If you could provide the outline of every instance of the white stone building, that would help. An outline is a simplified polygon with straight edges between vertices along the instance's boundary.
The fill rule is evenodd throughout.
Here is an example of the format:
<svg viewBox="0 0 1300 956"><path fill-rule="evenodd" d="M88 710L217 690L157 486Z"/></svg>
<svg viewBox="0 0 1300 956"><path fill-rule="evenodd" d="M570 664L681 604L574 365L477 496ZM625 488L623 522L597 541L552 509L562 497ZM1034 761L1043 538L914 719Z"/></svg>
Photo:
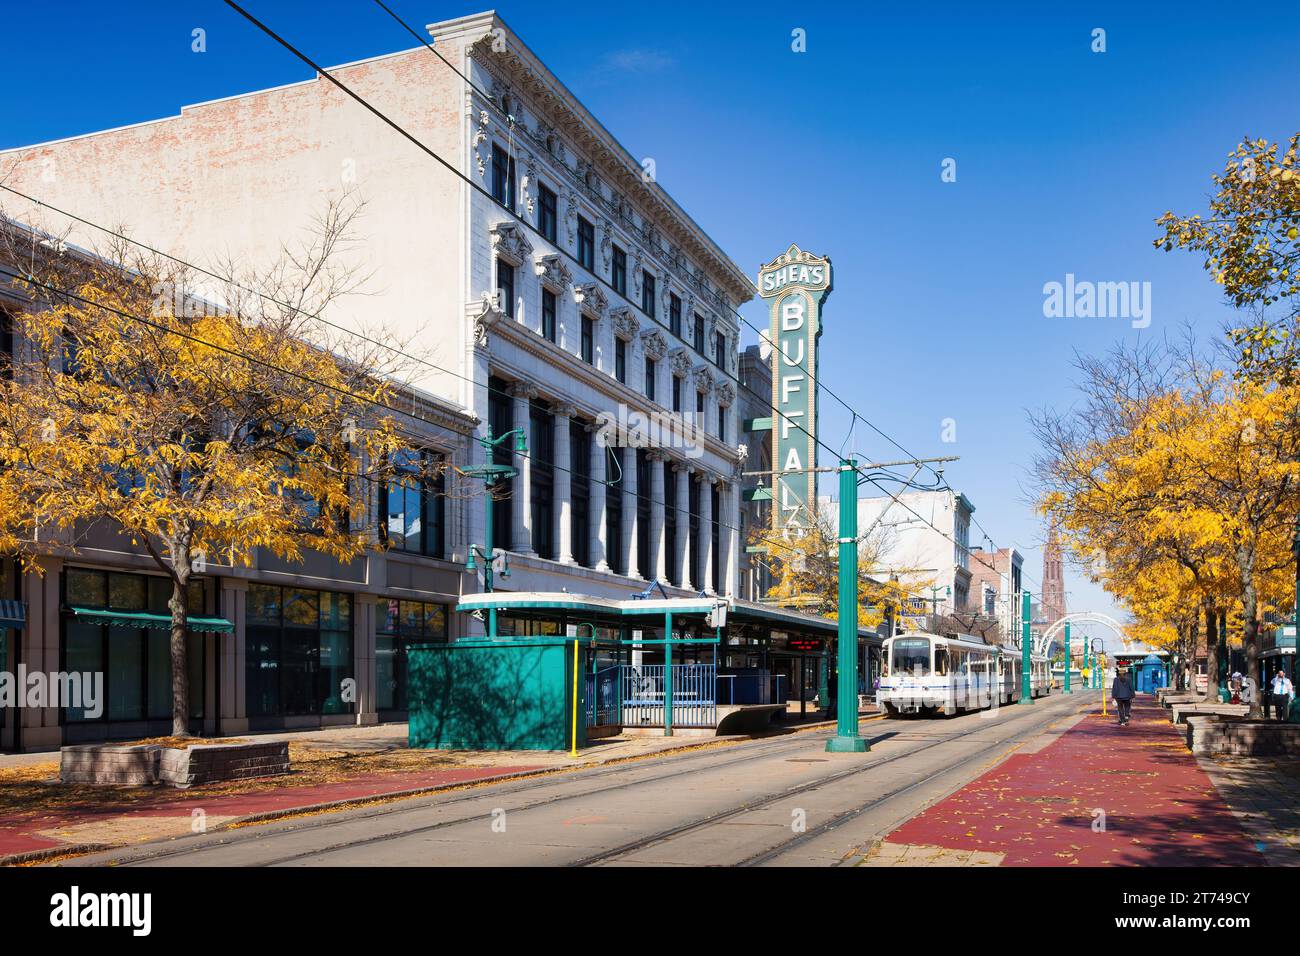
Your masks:
<svg viewBox="0 0 1300 956"><path fill-rule="evenodd" d="M409 389L444 428L434 449L460 467L482 464L485 453L475 439L524 427L530 453L513 455L508 441L496 456L520 472L494 502L495 546L510 550L510 575L497 589L559 591L623 598L655 579L680 591L737 594L741 549L737 307L753 296L753 283L495 13L484 13L429 26L433 44L471 83L423 46L328 70L452 166L458 176L321 77L181 108L177 116L0 153L11 186L48 204L203 265L218 255L253 264L269 262L331 202L345 195L364 203L356 244L343 251L348 264L370 274L366 294L337 303L326 318L358 330L385 329L422 360ZM478 497L447 497L438 547L370 557L357 568L259 566L230 570L212 601L237 624L235 644L246 640L242 592L259 582L338 590L362 606L401 598L450 606L460 594L479 590L482 580L464 569L469 547L484 544L486 501ZM4 211L92 249L105 241L94 229L4 194ZM222 729L238 733L244 655L231 646ZM377 613L353 616L357 667L373 666ZM610 425L629 424L624 447L601 447ZM444 633L453 640L477 628L451 614ZM82 559L104 569L120 561L107 553ZM437 490L421 489L420 514Z"/></svg>

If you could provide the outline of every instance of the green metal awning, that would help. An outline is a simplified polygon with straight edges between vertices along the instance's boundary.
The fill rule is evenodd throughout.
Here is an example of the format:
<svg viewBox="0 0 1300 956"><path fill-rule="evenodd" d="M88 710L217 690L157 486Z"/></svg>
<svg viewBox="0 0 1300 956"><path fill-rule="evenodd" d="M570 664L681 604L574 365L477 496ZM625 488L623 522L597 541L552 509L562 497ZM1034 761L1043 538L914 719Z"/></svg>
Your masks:
<svg viewBox="0 0 1300 956"><path fill-rule="evenodd" d="M17 628L25 628L26 620L26 603L18 600L0 600L0 627Z"/></svg>
<svg viewBox="0 0 1300 956"><path fill-rule="evenodd" d="M173 623L170 615L139 611L131 612L117 611L74 606L69 609L77 618L110 626L170 630ZM223 618L190 615L187 619L188 630L195 633L228 633L234 631L234 625Z"/></svg>

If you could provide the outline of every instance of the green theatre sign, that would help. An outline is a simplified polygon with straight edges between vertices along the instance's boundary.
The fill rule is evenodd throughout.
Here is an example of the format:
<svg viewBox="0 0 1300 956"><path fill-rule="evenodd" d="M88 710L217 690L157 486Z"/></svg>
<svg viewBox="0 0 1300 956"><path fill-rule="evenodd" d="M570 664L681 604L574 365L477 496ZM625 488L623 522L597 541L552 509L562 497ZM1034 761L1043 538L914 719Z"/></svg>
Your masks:
<svg viewBox="0 0 1300 956"><path fill-rule="evenodd" d="M820 308L832 290L832 269L830 259L816 256L792 245L787 252L760 268L758 279L759 296L770 301L771 314L769 334L773 347L773 469L773 529L786 533L811 524L816 502L817 426L817 397L818 345L821 333Z"/></svg>

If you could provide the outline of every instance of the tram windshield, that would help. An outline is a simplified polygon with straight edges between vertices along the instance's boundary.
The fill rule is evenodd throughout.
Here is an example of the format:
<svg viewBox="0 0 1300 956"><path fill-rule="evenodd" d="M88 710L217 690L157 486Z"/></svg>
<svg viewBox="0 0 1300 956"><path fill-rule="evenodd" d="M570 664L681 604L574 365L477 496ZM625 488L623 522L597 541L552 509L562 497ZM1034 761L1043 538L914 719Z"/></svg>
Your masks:
<svg viewBox="0 0 1300 956"><path fill-rule="evenodd" d="M894 673L918 676L928 676L930 672L930 643L928 639L920 638L900 638L894 640L891 669Z"/></svg>

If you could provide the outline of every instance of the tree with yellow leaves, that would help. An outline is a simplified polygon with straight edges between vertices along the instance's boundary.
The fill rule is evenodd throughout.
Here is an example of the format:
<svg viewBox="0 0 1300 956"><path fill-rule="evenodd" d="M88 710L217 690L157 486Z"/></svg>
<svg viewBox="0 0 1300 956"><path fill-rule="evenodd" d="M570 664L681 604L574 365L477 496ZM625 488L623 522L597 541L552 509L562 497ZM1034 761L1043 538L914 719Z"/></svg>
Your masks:
<svg viewBox="0 0 1300 956"><path fill-rule="evenodd" d="M1289 531L1300 500L1300 388L1245 376L1231 377L1187 348L1167 350L1163 360L1152 350L1115 351L1108 360L1083 360L1085 403L1068 416L1044 415L1035 421L1045 453L1038 463L1043 509L1059 521L1072 550L1113 593L1146 619L1174 623L1178 606L1195 601L1204 611L1213 685L1217 619L1229 605L1240 610L1248 672L1258 681L1258 636L1261 614L1288 601L1285 570L1290 567Z"/></svg>
<svg viewBox="0 0 1300 956"><path fill-rule="evenodd" d="M315 316L330 302L353 287L350 273L332 261L358 210L333 203L312 240L262 274L264 294L243 294L257 280L230 276L221 304L188 293L196 284L188 270L121 244L104 256L76 254L54 239L4 220L0 232L0 275L29 298L29 306L14 316L15 360L0 384L0 526L5 550L18 553L33 567L43 553L75 553L79 541L96 528L111 528L148 554L172 582L170 651L174 734L188 734L189 688L186 676L187 584L203 563L248 564L257 548L290 560L310 549L346 561L379 542L368 513L369 487L390 477L395 458L413 451L393 404L392 363L378 354L326 338Z"/></svg>
<svg viewBox="0 0 1300 956"><path fill-rule="evenodd" d="M1300 199L1300 133L1296 133L1279 156L1279 143L1247 138L1230 153L1223 172L1212 177L1216 190L1208 215L1180 216L1168 211L1156 221L1164 232L1153 243L1167 251L1177 248L1203 253L1204 265L1235 307L1257 310L1258 319L1229 333L1239 351L1241 369L1249 375L1291 382L1300 372Z"/></svg>

